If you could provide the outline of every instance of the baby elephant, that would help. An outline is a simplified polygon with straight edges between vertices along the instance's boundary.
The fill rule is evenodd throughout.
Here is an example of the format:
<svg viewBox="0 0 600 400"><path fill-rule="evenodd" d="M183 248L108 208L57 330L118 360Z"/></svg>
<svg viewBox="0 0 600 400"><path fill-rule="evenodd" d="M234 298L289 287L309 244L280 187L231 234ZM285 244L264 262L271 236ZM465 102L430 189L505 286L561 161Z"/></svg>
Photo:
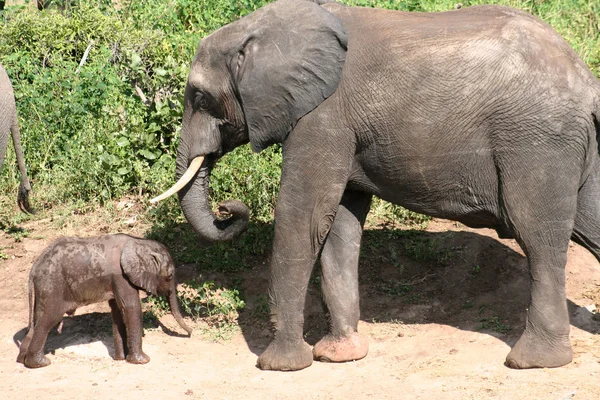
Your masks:
<svg viewBox="0 0 600 400"><path fill-rule="evenodd" d="M49 331L62 321L64 313L72 315L78 307L108 300L112 313L115 354L115 359L140 364L147 363L150 359L142 350L142 312L138 289L168 297L172 313L179 325L191 336L191 330L183 321L177 301L173 259L165 246L155 241L136 238L125 234L116 234L87 238L68 237L59 239L46 248L32 266L28 284L29 296L29 324L28 331L21 344L17 361L30 368L45 367L51 362L44 354L44 347Z"/></svg>

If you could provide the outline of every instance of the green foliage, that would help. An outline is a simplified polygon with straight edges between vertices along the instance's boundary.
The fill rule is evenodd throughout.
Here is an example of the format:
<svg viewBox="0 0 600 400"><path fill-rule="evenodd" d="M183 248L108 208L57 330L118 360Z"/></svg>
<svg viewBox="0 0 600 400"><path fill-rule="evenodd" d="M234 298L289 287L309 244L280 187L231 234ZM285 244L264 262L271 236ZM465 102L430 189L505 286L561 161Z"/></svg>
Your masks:
<svg viewBox="0 0 600 400"><path fill-rule="evenodd" d="M23 238L28 237L30 233L28 230L18 227L11 227L7 229L5 229L5 232L11 235L15 241L16 242L21 242Z"/></svg>
<svg viewBox="0 0 600 400"><path fill-rule="evenodd" d="M451 256L450 250L442 248L439 240L430 238L417 238L408 241L404 244L406 255L413 260L421 262L426 262L430 261L439 264L445 263Z"/></svg>
<svg viewBox="0 0 600 400"><path fill-rule="evenodd" d="M143 299L142 298L142 303L144 306L145 311L149 312L150 317L146 317L150 320L157 319L170 312L170 307L169 302L167 298L163 296L149 295Z"/></svg>
<svg viewBox="0 0 600 400"><path fill-rule="evenodd" d="M425 228L427 224L432 218L426 215L420 214L382 200L378 198L373 199L369 216L369 223L373 225L393 225L398 223Z"/></svg>
<svg viewBox="0 0 600 400"><path fill-rule="evenodd" d="M201 284L195 281L189 281L182 284L178 296L183 312L189 315L194 319L204 324L209 330L214 329L211 334L220 338L226 337L237 324L237 320L239 316L238 311L245 307L245 302L241 299L238 289L217 288L213 281L207 281ZM145 306L147 325L154 325L153 320L161 317L170 311L170 307L168 299L162 296L149 295L143 301Z"/></svg>
<svg viewBox="0 0 600 400"><path fill-rule="evenodd" d="M4 249L0 249L0 264L1 262L1 261L9 258L9 256L2 250Z"/></svg>
<svg viewBox="0 0 600 400"><path fill-rule="evenodd" d="M261 295L258 295L255 302L256 304L253 313L254 316L261 319L266 319L270 314L270 308L269 301L267 296L263 294L259 294Z"/></svg>
<svg viewBox="0 0 600 400"><path fill-rule="evenodd" d="M490 329L501 334L505 334L512 329L509 325L504 322L502 322L498 316L492 316L488 318L483 318L479 320L480 324L478 327L479 330Z"/></svg>
<svg viewBox="0 0 600 400"><path fill-rule="evenodd" d="M212 0L177 0L158 2L153 2L150 6L146 0L125 0L122 6L122 15L134 22L136 27L158 29L168 34L180 35L182 33L187 33L200 38L205 36L224 25L261 7L271 1L265 0L240 0L234 1Z"/></svg>
<svg viewBox="0 0 600 400"><path fill-rule="evenodd" d="M190 281L182 285L183 289L179 295L183 310L196 319L202 318L207 322L209 326L220 326L232 324L236 322L238 317L238 310L244 309L245 303L239 296L239 291L235 289L217 288L213 281L208 281L201 284L194 281Z"/></svg>

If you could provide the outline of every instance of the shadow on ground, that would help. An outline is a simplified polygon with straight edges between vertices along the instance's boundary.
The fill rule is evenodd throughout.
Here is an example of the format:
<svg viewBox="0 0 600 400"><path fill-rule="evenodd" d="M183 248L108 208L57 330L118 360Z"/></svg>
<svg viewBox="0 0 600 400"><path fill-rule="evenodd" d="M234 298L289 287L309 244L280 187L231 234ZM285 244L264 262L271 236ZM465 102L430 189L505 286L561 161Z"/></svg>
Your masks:
<svg viewBox="0 0 600 400"><path fill-rule="evenodd" d="M101 342L106 348L110 357L114 357L114 344L112 332L112 318L110 312L92 312L84 314L64 317L63 323L62 333L58 333L57 329L53 328L49 333L45 346L45 354L55 354L56 350L65 349L69 347L89 344L97 342ZM145 327L160 328L166 334L170 336L181 337L187 337L187 336L174 331L165 326L154 318L150 318L145 321ZM14 334L13 341L18 349L29 328L25 327ZM15 353L15 359L18 352Z"/></svg>
<svg viewBox="0 0 600 400"><path fill-rule="evenodd" d="M529 299L529 274L526 258L517 251L518 247L514 241L506 240L502 242L491 237L467 231L427 232L418 230L375 229L364 232L359 271L361 310L361 320L374 323L419 324L435 323L449 325L463 330L480 332L491 335L513 346L523 330ZM268 319L267 297L268 285L268 251L243 271L228 274L209 272L203 275L225 286L234 282L242 291L246 305L240 316L240 325L249 349L257 355L263 352L272 336ZM318 263L309 284L305 309L305 339L313 346L327 331L327 316L321 300L319 269ZM571 324L594 334L600 331L600 323L591 319L592 313L568 299L569 310L572 316L577 312L580 318L572 319Z"/></svg>

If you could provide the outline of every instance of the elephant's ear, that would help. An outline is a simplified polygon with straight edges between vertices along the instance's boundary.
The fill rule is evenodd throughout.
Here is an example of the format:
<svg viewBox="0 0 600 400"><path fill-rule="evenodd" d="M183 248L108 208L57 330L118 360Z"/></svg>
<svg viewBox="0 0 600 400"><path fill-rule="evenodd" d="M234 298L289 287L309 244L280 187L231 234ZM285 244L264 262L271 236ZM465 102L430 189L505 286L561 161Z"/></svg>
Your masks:
<svg viewBox="0 0 600 400"><path fill-rule="evenodd" d="M247 27L249 33L237 53L233 54L230 68L236 82L247 124L250 142L253 150L259 152L274 143L282 142L300 119L315 108L335 91L340 81L347 48L347 36L341 21L325 9L313 2L289 0L280 0L255 12L254 22Z"/></svg>
<svg viewBox="0 0 600 400"><path fill-rule="evenodd" d="M160 265L157 253L151 251L148 247L143 245L137 240L133 239L129 239L125 244L122 251L120 261L123 272L130 282L136 286L152 294L157 294L158 277L160 270Z"/></svg>

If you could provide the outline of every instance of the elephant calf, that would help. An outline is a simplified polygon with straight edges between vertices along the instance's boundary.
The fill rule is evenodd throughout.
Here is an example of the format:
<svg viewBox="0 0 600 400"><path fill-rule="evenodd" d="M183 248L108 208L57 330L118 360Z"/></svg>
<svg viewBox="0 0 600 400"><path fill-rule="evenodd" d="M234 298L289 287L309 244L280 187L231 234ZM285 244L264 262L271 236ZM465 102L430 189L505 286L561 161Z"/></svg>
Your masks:
<svg viewBox="0 0 600 400"><path fill-rule="evenodd" d="M44 354L44 347L49 331L60 322L65 313L72 315L78 307L108 300L111 309L116 360L126 359L129 363L146 364L150 359L142 350L142 312L138 289L168 297L172 313L181 327L190 335L192 330L184 323L177 302L173 259L165 246L155 241L136 238L125 234L115 234L89 238L67 237L56 240L38 257L31 270L28 284L29 298L29 324L28 331L21 344L17 361L30 368L44 367L52 363Z"/></svg>

